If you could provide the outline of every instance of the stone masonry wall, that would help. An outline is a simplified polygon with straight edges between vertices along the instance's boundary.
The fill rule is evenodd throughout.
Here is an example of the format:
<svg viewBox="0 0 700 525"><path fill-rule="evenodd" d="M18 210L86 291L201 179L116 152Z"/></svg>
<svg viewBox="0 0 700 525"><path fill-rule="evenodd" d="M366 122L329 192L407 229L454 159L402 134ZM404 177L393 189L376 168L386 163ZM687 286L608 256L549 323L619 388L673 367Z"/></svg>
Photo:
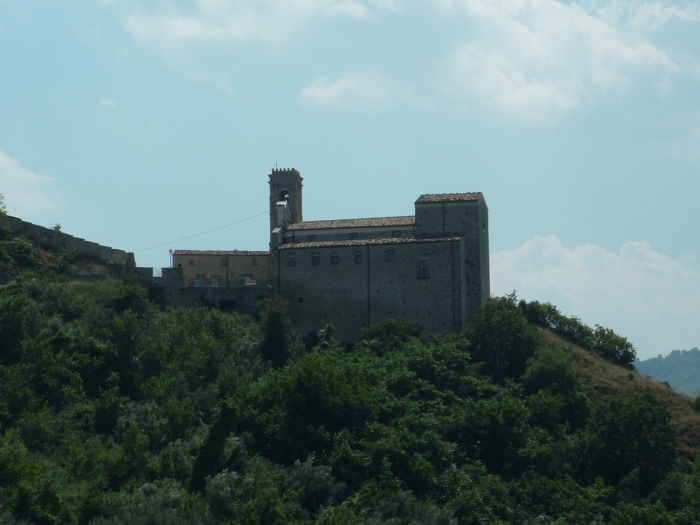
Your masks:
<svg viewBox="0 0 700 525"><path fill-rule="evenodd" d="M105 246L55 230L37 225L8 215L7 220L15 234L24 236L33 242L56 250L66 245L71 245L76 248L79 254L95 258L121 271L125 274L135 267L135 259L133 253Z"/></svg>
<svg viewBox="0 0 700 525"><path fill-rule="evenodd" d="M333 323L336 328L335 336L342 341L348 341L358 336L361 330L372 324L392 318L405 319L417 323L430 332L461 331L461 314L460 241L455 239L449 241L390 244L375 244L314 248L297 248L292 245L273 251L273 272L277 282L273 282L274 290L287 299L291 318L303 334L320 329L325 322ZM429 278L419 279L419 259L428 259ZM313 254L318 254L320 264L315 266L311 263ZM338 265L331 264L332 253L338 254ZM289 256L294 256L295 265L289 266ZM361 255L361 263L356 263L355 255ZM394 261L389 260L389 252L394 254Z"/></svg>

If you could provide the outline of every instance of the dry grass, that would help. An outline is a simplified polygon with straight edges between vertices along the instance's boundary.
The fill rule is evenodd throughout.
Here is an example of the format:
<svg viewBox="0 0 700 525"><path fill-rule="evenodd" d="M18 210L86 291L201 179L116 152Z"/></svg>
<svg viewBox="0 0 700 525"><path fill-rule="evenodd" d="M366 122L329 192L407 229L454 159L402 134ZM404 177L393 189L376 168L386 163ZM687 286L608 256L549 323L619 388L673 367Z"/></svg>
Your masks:
<svg viewBox="0 0 700 525"><path fill-rule="evenodd" d="M552 347L560 348L571 357L581 380L584 384L588 396L594 406L607 399L618 396L627 397L636 397L648 388L670 408L672 415L672 424L676 428L680 452L687 457L693 457L700 446L700 414L694 411L691 397L677 392L668 386L657 382L634 371L614 365L594 354L570 343L549 331L540 328L540 333L545 344Z"/></svg>

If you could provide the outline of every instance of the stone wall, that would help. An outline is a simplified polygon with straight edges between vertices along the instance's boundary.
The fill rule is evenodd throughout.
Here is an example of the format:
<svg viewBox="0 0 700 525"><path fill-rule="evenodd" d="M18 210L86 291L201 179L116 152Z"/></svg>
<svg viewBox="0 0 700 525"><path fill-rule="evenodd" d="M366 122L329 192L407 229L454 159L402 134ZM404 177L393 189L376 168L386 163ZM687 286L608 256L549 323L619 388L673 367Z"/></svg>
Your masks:
<svg viewBox="0 0 700 525"><path fill-rule="evenodd" d="M375 228L344 228L309 230L292 230L284 235L292 242L308 242L310 234L314 238L316 242L349 240L351 233L356 234L356 239L372 239L402 237L414 237L414 226L393 226L395 227Z"/></svg>
<svg viewBox="0 0 700 525"><path fill-rule="evenodd" d="M49 228L37 225L12 216L7 216L8 222L16 235L21 235L40 246L58 250L64 246L71 245L77 250L78 254L97 259L115 270L123 276L135 267L135 259L133 253L105 246Z"/></svg>
<svg viewBox="0 0 700 525"><path fill-rule="evenodd" d="M460 239L454 238L449 240L421 241L412 242L345 245L301 248L289 244L273 252L274 290L288 300L291 319L304 335L319 329L327 322L334 324L336 337L342 341L349 341L358 336L362 330L372 324L394 318L404 319L417 323L429 332L456 332L462 329L461 300ZM419 278L419 263L421 259L428 260L428 278ZM331 257L337 255L338 264L332 264ZM313 265L314 255L318 256L318 265ZM294 258L291 266L290 256Z"/></svg>
<svg viewBox="0 0 700 525"><path fill-rule="evenodd" d="M153 285L161 287L163 291L163 296L167 304L174 307L186 307L198 304L205 304L229 311L234 311L238 313L253 316L255 312L256 304L259 300L269 298L274 294L272 288L267 286L225 287L183 287L183 268L163 268L161 277L153 277L153 268L138 267L132 272L137 275L142 285L147 287Z"/></svg>
<svg viewBox="0 0 700 525"><path fill-rule="evenodd" d="M244 286L245 277L256 282L258 286L268 286L270 257L269 252L257 251L182 251L173 253L173 267L182 268L183 274L183 287L197 287L197 276L204 276L205 286L216 286L215 281L221 287L235 287Z"/></svg>

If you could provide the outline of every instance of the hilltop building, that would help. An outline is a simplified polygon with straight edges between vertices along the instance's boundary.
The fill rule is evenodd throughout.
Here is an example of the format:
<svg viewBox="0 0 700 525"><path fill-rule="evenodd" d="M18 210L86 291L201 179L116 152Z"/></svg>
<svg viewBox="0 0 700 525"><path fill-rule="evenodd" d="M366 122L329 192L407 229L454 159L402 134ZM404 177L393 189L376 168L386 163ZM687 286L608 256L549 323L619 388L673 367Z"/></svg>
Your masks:
<svg viewBox="0 0 700 525"><path fill-rule="evenodd" d="M278 294L288 300L290 317L303 333L318 330L327 322L333 323L339 340L350 340L371 324L392 318L405 319L419 324L427 331L461 331L490 295L488 227L488 209L482 193L422 195L415 201L415 214L409 216L310 221L303 221L302 195L303 179L296 169L274 169L269 176L270 251L208 251L178 250L173 253L173 269L164 269L161 281L173 304L187 304L202 298L223 307L251 314L256 299Z"/></svg>

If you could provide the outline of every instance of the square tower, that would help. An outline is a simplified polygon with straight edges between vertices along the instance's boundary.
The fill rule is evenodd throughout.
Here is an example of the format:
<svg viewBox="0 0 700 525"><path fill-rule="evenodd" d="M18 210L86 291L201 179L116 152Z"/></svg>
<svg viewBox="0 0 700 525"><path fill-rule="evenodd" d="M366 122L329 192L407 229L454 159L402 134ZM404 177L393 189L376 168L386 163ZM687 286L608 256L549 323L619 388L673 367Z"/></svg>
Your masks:
<svg viewBox="0 0 700 525"><path fill-rule="evenodd" d="M278 203L286 201L289 215L289 222L292 224L302 221L302 185L303 179L298 171L292 167L288 169L274 169L269 176L270 194L269 204L270 218L270 231L272 232L278 225L278 214L277 207Z"/></svg>

